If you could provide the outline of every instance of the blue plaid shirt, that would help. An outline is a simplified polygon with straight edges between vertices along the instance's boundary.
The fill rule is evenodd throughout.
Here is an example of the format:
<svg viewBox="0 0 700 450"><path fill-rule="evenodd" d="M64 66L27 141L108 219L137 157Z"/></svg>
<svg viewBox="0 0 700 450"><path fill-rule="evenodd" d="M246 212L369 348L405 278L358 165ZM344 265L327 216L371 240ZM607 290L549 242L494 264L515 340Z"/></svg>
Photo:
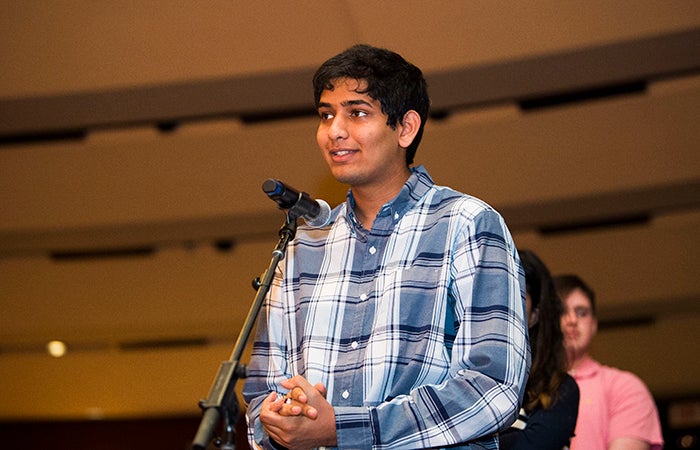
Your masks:
<svg viewBox="0 0 700 450"><path fill-rule="evenodd" d="M524 278L513 241L502 217L484 202L446 187L436 186L422 166L412 169L412 174L396 198L382 207L369 232L354 219L352 192L345 203L333 209L331 225L318 230L301 225L282 262L261 312L243 393L248 406L249 441L266 448L271 444L257 418L262 400L271 391L285 392L279 381L300 374L312 384L321 382L328 388L327 399L334 407L339 448L370 449L438 448L462 443L464 448L498 449L497 431L510 425L517 416L529 368L529 352L524 303Z"/></svg>

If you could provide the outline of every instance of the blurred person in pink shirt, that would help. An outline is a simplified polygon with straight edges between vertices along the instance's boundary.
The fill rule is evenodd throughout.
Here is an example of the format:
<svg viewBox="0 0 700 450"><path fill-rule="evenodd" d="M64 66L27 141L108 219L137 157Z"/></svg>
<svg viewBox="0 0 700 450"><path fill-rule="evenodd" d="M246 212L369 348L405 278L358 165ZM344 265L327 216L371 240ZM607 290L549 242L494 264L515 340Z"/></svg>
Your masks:
<svg viewBox="0 0 700 450"><path fill-rule="evenodd" d="M633 373L600 364L589 355L589 347L598 327L595 305L595 292L577 275L559 275L554 278L555 287L564 305L561 322L570 373L578 383L580 394L578 417L574 437L571 442L571 450L659 450L663 448L663 437L658 412L652 395L642 380Z"/></svg>

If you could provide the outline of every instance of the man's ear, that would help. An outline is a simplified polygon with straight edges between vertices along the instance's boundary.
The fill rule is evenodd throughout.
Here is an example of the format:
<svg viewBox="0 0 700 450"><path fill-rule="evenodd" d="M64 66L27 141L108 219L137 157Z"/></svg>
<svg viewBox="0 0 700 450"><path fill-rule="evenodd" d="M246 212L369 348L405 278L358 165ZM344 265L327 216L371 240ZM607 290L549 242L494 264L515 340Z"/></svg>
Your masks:
<svg viewBox="0 0 700 450"><path fill-rule="evenodd" d="M404 116L402 121L399 125L399 145L403 148L407 148L410 146L417 134L421 124L421 119L418 113L413 110L409 110Z"/></svg>

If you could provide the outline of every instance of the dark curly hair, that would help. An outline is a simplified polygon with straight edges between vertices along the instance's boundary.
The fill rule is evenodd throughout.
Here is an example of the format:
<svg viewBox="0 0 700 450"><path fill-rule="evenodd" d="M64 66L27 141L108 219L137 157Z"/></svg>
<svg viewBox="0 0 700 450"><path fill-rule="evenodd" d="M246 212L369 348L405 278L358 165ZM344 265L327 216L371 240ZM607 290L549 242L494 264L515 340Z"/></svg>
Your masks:
<svg viewBox="0 0 700 450"><path fill-rule="evenodd" d="M420 69L408 62L400 55L392 51L363 44L354 46L331 58L319 67L313 78L314 97L315 105L318 108L322 91L334 89L334 81L343 78L367 81L367 88L359 93L366 94L381 103L382 112L388 116L387 123L393 130L402 121L406 112L413 110L419 114L421 121L418 133L406 152L406 165L413 164L414 157L421 140L425 124L428 118L430 102L427 90L427 85Z"/></svg>

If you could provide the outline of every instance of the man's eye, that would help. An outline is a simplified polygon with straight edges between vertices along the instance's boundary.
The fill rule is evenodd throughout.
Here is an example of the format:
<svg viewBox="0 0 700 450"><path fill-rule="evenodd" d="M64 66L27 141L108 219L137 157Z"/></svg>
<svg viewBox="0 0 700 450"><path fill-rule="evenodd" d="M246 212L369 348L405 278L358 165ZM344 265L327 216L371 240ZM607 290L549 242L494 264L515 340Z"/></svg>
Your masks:
<svg viewBox="0 0 700 450"><path fill-rule="evenodd" d="M586 317L589 315L590 311L586 309L576 309L575 312L576 316L579 317Z"/></svg>
<svg viewBox="0 0 700 450"><path fill-rule="evenodd" d="M332 118L334 116L330 113L326 112L320 112L319 115L322 120L327 120Z"/></svg>
<svg viewBox="0 0 700 450"><path fill-rule="evenodd" d="M363 117L367 116L367 112L365 111L359 110L355 110L351 112L351 115L355 117Z"/></svg>

